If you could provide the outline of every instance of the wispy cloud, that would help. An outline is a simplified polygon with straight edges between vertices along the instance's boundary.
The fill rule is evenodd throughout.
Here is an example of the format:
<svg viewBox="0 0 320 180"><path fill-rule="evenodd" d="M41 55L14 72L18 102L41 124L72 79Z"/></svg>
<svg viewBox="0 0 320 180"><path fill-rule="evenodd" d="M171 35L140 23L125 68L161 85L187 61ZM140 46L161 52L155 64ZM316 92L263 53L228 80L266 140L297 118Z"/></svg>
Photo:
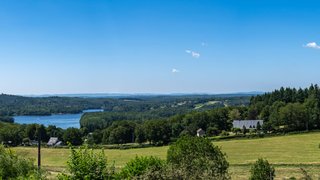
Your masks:
<svg viewBox="0 0 320 180"><path fill-rule="evenodd" d="M309 48L320 49L320 46L315 42L309 42L311 43L306 43L308 44L304 45L304 47Z"/></svg>
<svg viewBox="0 0 320 180"><path fill-rule="evenodd" d="M172 71L172 73L179 73L180 71L180 70L173 68Z"/></svg>
<svg viewBox="0 0 320 180"><path fill-rule="evenodd" d="M191 54L191 56L195 58L199 58L200 57L200 53L190 50L185 50L186 53Z"/></svg>
<svg viewBox="0 0 320 180"><path fill-rule="evenodd" d="M201 46L207 46L209 45L205 42L203 42L202 41Z"/></svg>

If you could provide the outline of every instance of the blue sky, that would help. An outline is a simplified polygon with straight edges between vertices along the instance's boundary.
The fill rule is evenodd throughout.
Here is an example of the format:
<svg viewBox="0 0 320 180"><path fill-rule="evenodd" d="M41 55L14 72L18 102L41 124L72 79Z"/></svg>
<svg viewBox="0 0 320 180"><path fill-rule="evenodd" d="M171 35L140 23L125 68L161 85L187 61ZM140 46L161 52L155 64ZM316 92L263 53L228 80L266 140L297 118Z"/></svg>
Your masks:
<svg viewBox="0 0 320 180"><path fill-rule="evenodd" d="M304 0L242 0L151 0L34 0L0 0L0 92L14 94L80 93L106 93L110 92L129 93L223 93L253 91L270 91L281 86L304 87L320 82L320 2Z"/></svg>

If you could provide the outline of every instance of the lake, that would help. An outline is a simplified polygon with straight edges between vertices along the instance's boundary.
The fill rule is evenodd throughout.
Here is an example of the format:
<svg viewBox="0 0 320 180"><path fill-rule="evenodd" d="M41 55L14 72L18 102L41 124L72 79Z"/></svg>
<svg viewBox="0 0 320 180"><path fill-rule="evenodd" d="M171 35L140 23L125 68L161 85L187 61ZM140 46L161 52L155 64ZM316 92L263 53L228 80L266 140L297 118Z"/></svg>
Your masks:
<svg viewBox="0 0 320 180"><path fill-rule="evenodd" d="M101 112L104 110L100 109L88 109L90 110L85 110L81 113L77 114L55 114L48 116L14 116L14 121L15 123L24 124L34 124L32 123L42 124L46 126L50 125L54 125L61 128L65 129L71 127L79 128L80 126L80 122L79 122L81 117L84 113L97 112Z"/></svg>

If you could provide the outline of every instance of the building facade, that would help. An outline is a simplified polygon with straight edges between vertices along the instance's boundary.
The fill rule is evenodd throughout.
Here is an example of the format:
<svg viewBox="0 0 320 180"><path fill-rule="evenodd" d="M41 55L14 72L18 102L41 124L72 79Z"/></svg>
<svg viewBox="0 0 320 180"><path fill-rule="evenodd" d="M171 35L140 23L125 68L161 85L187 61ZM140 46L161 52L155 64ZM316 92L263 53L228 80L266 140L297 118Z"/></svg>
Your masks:
<svg viewBox="0 0 320 180"><path fill-rule="evenodd" d="M238 128L242 129L244 125L247 129L256 129L259 123L261 127L263 124L263 120L234 120L233 123L233 128Z"/></svg>

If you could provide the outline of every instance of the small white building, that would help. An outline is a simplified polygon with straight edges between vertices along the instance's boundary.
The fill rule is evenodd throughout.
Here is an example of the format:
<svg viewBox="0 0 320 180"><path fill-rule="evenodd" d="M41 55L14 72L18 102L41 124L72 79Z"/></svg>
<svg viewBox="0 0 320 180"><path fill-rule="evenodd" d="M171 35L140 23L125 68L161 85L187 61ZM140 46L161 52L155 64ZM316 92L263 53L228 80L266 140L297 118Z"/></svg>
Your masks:
<svg viewBox="0 0 320 180"><path fill-rule="evenodd" d="M197 130L197 135L198 137L202 137L205 136L205 131L201 128Z"/></svg>
<svg viewBox="0 0 320 180"><path fill-rule="evenodd" d="M50 137L50 138L47 144L49 146L53 146L57 144L58 142L58 137Z"/></svg>
<svg viewBox="0 0 320 180"><path fill-rule="evenodd" d="M238 128L242 129L244 125L247 129L256 129L258 124L260 124L261 127L263 124L263 120L234 120L233 123L233 128Z"/></svg>

